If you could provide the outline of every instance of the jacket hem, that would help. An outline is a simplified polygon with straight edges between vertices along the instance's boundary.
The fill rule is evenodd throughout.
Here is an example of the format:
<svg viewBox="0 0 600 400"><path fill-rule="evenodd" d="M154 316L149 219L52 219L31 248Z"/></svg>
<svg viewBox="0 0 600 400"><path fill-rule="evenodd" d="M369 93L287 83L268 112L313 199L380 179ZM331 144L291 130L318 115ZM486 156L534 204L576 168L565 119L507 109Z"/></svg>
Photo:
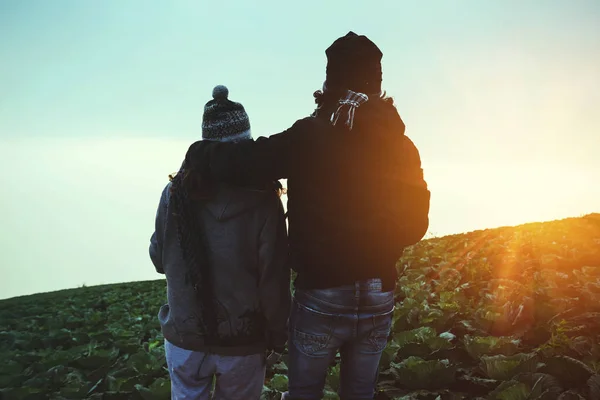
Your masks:
<svg viewBox="0 0 600 400"><path fill-rule="evenodd" d="M266 343L260 342L255 344L239 346L215 346L205 345L202 341L178 340L175 338L165 336L165 340L174 345L185 350L228 356L242 356L265 353L267 348Z"/></svg>

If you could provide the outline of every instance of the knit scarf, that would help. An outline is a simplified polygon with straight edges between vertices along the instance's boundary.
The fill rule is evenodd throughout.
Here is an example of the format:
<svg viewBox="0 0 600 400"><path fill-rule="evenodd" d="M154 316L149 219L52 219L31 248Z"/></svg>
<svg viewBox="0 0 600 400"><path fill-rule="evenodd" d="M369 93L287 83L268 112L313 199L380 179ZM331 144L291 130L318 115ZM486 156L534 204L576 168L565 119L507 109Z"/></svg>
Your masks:
<svg viewBox="0 0 600 400"><path fill-rule="evenodd" d="M172 180L171 195L172 208L175 216L178 230L178 240L187 269L185 276L185 283L192 287L197 297L201 313L199 320L200 328L206 336L206 341L214 340L217 334L217 319L215 310L213 289L210 283L211 273L208 263L205 233L198 221L195 211L196 205L187 189L186 180L191 178L186 175L185 162Z"/></svg>
<svg viewBox="0 0 600 400"><path fill-rule="evenodd" d="M336 126L341 116L344 120L344 124L349 130L353 130L354 118L356 109L362 104L368 101L370 99L366 94L354 92L355 91L348 90L345 96L341 98L338 102L338 107L336 111L331 117L331 121L334 126Z"/></svg>

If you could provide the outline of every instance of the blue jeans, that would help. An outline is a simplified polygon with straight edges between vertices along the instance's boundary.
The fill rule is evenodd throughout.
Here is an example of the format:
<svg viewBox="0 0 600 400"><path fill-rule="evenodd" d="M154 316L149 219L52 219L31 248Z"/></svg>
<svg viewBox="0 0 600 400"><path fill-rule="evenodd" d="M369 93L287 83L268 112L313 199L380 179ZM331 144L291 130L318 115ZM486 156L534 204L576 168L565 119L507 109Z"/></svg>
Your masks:
<svg viewBox="0 0 600 400"><path fill-rule="evenodd" d="M329 289L311 290L296 290L293 301L289 324L290 333L289 354L289 391L283 398L293 400L310 400L322 398L328 368L333 362L339 350L341 358L341 367L339 394L341 399L373 399L378 375L378 367L382 352L386 346L391 328L394 305L394 295L392 291L382 292L382 282L378 279L372 279L352 285Z"/></svg>
<svg viewBox="0 0 600 400"><path fill-rule="evenodd" d="M210 394L213 384L213 377L217 377L212 400L259 400L263 388L266 367L264 354L254 354L246 356L225 356L182 349L165 340L165 349L167 363L171 380L171 400L207 400L211 398Z"/></svg>

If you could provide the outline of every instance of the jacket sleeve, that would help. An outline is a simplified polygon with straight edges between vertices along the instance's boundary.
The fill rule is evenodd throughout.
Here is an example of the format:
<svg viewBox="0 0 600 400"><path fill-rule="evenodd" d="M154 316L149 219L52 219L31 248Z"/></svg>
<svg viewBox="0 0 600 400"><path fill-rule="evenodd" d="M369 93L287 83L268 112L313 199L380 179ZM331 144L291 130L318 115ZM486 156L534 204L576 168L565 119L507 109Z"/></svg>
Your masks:
<svg viewBox="0 0 600 400"><path fill-rule="evenodd" d="M170 183L162 192L155 218L155 230L150 239L149 253L151 260L154 265L157 272L163 274L165 273L163 268L162 259L162 253L165 227L166 215L168 207Z"/></svg>
<svg viewBox="0 0 600 400"><path fill-rule="evenodd" d="M249 185L289 178L292 161L292 152L294 137L302 132L310 123L305 119L298 121L290 128L280 133L265 137L261 137L254 141L246 141L237 143L200 141L191 145L185 159L197 170L210 175L218 181L239 185Z"/></svg>
<svg viewBox="0 0 600 400"><path fill-rule="evenodd" d="M430 192L424 177L419 151L414 144L407 136L403 136L398 167L393 175L392 191L395 195L396 201L388 204L392 209L391 213L395 214L393 220L398 222L396 229L399 234L402 246L411 246L420 241L425 235L429 226Z"/></svg>
<svg viewBox="0 0 600 400"><path fill-rule="evenodd" d="M282 203L274 193L272 203L269 211L269 215L260 233L259 246L259 296L261 309L266 320L267 333L267 343L270 349L283 349L287 340L287 322L291 304L290 287L290 270L288 264L288 246L285 220Z"/></svg>

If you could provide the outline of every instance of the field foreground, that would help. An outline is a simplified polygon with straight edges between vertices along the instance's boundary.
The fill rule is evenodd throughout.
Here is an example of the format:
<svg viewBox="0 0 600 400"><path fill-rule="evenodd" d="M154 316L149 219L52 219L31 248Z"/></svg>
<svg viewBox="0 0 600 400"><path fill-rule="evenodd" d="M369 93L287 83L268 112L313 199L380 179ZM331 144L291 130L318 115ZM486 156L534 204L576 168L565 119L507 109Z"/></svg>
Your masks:
<svg viewBox="0 0 600 400"><path fill-rule="evenodd" d="M392 339L382 357L378 399L502 399L507 400L600 399L600 213L583 217L473 232L424 241L405 252L397 267L400 274ZM0 300L0 399L170 399L170 386L164 356L163 340L156 315L165 298L165 280L82 288ZM263 399L277 399L287 386L286 365L283 361L268 372ZM326 399L334 399L339 380L339 366L334 366L328 374Z"/></svg>

